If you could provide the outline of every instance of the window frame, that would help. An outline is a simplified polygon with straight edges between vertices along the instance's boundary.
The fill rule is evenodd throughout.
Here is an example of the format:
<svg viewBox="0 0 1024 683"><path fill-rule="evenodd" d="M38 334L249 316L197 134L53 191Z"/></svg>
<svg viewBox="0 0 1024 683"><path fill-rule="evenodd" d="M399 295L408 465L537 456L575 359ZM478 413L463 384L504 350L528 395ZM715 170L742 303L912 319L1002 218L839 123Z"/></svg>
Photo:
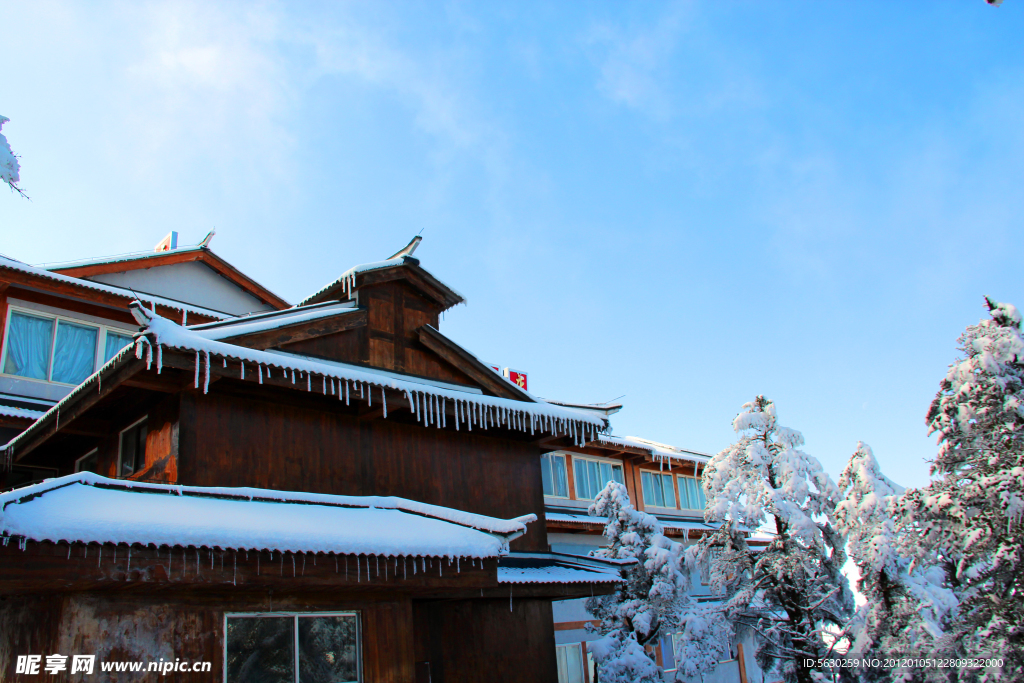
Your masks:
<svg viewBox="0 0 1024 683"><path fill-rule="evenodd" d="M565 484L566 496L561 496L544 493L544 498L551 498L561 500L571 500L572 491L569 485L569 468L571 464L569 455L565 453L555 452L541 453L541 459L542 467L544 467L544 457L558 457L562 458L565 469ZM542 482L542 490L543 488L543 480Z"/></svg>
<svg viewBox="0 0 1024 683"><path fill-rule="evenodd" d="M683 474L676 474L677 484L680 493L679 500L680 509L688 511L698 511L706 509L707 503L706 498L701 487L701 477L694 476ZM683 486L678 480L680 479L689 479L695 481L695 486L699 497L705 497L705 503L704 507L682 507L682 494Z"/></svg>
<svg viewBox="0 0 1024 683"><path fill-rule="evenodd" d="M589 501L593 501L593 497L581 496L579 490L580 478L576 476L575 465L576 460L596 462L600 464L607 464L614 468L619 466L622 476L622 482L625 486L625 467L622 461L611 458L605 458L594 456L572 454L571 458L573 470L573 480L572 493L575 497L575 500Z"/></svg>
<svg viewBox="0 0 1024 683"><path fill-rule="evenodd" d="M81 472L80 465L82 462L94 454L98 456L98 447L92 449L82 456L78 458L74 461L74 472L77 473ZM119 442L119 452L120 450L120 440Z"/></svg>
<svg viewBox="0 0 1024 683"><path fill-rule="evenodd" d="M587 680L587 652L582 641L575 643L556 643L556 667L557 669L558 654L559 648L566 652L566 679L571 678L568 668L568 664L567 651L571 648L575 648L579 654L579 680L583 681ZM559 683L563 683L561 677L561 672L559 669L557 672ZM569 683L567 679L564 683Z"/></svg>
<svg viewBox="0 0 1024 683"><path fill-rule="evenodd" d="M135 428L139 425L148 421L148 413L122 429L118 431L118 451L117 466L115 472L115 478L127 479L141 470L136 469L131 473L127 475L122 475L122 461L123 439L124 433ZM142 457L145 457L144 452Z"/></svg>
<svg viewBox="0 0 1024 683"><path fill-rule="evenodd" d="M292 617L294 632L293 649L295 657L294 675L293 679L294 683L299 683L299 640L298 618L307 617L355 616L356 625L356 660L357 682L365 683L363 673L363 640L362 615L360 610L336 610L323 612L316 611L310 612L287 611L277 612L225 612L223 616L223 625L222 632L223 636L222 653L223 664L222 673L222 679L225 683L228 679L227 626L228 618L269 618Z"/></svg>
<svg viewBox="0 0 1024 683"><path fill-rule="evenodd" d="M671 472L665 472L647 469L639 469L640 479L640 496L643 501L645 508L651 507L666 510L680 510L681 501L678 490L676 486L676 475ZM643 476L645 473L653 477L668 477L670 482L670 486L675 500L673 506L659 505L648 502L644 493L643 480Z"/></svg>
<svg viewBox="0 0 1024 683"><path fill-rule="evenodd" d="M104 365L103 358L108 331L123 336L130 336L135 333L125 329L63 314L29 308L8 302L7 311L4 320L4 327L0 357L0 377L67 387L72 387L78 385L52 380L53 367L56 350L56 336L60 321L75 325L97 329L97 342L93 362L93 369L91 375ZM51 334L47 378L41 379L6 373L4 370L10 346L8 342L11 328L11 318L14 313L53 321L53 329Z"/></svg>

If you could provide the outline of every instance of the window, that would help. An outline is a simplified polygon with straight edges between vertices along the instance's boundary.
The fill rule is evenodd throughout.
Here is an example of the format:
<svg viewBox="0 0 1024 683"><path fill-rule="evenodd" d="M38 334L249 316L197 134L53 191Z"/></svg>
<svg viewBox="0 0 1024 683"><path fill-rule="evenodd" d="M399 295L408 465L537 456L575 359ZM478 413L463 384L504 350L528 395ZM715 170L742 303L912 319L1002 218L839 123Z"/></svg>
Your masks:
<svg viewBox="0 0 1024 683"><path fill-rule="evenodd" d="M672 508L676 507L674 487L671 474L662 474L657 472L641 471L642 492L645 505Z"/></svg>
<svg viewBox="0 0 1024 683"><path fill-rule="evenodd" d="M566 471L565 456L554 454L545 454L541 456L543 488L544 495L564 498L568 498L567 472Z"/></svg>
<svg viewBox="0 0 1024 683"><path fill-rule="evenodd" d="M574 457L573 461L576 495L578 499L588 499L593 500L605 487L609 481L624 483L622 466L605 462Z"/></svg>
<svg viewBox="0 0 1024 683"><path fill-rule="evenodd" d="M105 342L103 363L107 362L126 346L133 341L133 336L119 333L108 330L105 336Z"/></svg>
<svg viewBox="0 0 1024 683"><path fill-rule="evenodd" d="M75 461L75 472L80 472L87 471L96 473L97 469L98 449L94 449Z"/></svg>
<svg viewBox="0 0 1024 683"><path fill-rule="evenodd" d="M145 456L147 429L147 418L145 417L120 433L120 441L118 474L123 478L141 470L145 464Z"/></svg>
<svg viewBox="0 0 1024 683"><path fill-rule="evenodd" d="M356 612L323 614L281 614L225 615L225 682L230 683L353 683L361 681L359 620Z"/></svg>
<svg viewBox="0 0 1024 683"><path fill-rule="evenodd" d="M105 362L131 341L132 337L121 332L60 317L18 310L12 307L9 315L4 349L3 374L25 378L74 385L79 384L93 373L101 362ZM101 356L101 334L103 347Z"/></svg>
<svg viewBox="0 0 1024 683"><path fill-rule="evenodd" d="M559 683L583 683L583 662L581 644L577 643L556 646L556 655Z"/></svg>
<svg viewBox="0 0 1024 683"><path fill-rule="evenodd" d="M693 477L683 476L678 476L679 483L680 501L682 509L697 510L704 510L706 506L706 498L702 488L700 480Z"/></svg>

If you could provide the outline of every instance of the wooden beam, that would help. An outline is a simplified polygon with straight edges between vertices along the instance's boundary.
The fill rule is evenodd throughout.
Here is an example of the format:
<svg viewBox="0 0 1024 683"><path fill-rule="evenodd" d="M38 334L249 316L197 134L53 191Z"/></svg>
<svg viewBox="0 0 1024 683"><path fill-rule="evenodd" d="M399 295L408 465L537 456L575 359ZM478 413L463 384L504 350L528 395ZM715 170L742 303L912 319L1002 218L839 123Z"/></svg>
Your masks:
<svg viewBox="0 0 1024 683"><path fill-rule="evenodd" d="M490 391L500 397L519 401L532 402L528 395L516 386L499 376L490 368L436 330L428 325L424 325L417 330L419 341L430 350Z"/></svg>
<svg viewBox="0 0 1024 683"><path fill-rule="evenodd" d="M367 324L368 314L364 307L333 316L302 322L265 331L238 335L224 338L220 341L259 350L277 347L287 344L359 328Z"/></svg>

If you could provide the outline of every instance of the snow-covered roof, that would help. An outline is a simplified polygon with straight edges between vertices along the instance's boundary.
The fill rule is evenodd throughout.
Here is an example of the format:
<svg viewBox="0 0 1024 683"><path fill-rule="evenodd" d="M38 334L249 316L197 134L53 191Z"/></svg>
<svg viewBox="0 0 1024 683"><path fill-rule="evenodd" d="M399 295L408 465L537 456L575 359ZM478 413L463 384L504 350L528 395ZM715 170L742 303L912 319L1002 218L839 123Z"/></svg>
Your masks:
<svg viewBox="0 0 1024 683"><path fill-rule="evenodd" d="M46 412L0 404L0 416L31 419L32 420L36 420Z"/></svg>
<svg viewBox="0 0 1024 683"><path fill-rule="evenodd" d="M302 493L246 488L194 487L113 480L87 471L0 494L0 535L36 541L128 544L243 550L258 550L388 556L493 558L507 554L509 541L525 533L527 523L537 520L535 514L504 520L393 497L360 497Z"/></svg>
<svg viewBox="0 0 1024 683"><path fill-rule="evenodd" d="M125 298L130 301L140 298L136 293L128 289L112 285L105 284L52 272L43 268L32 266L10 258L0 256L0 269L9 269L59 282L68 284ZM150 304L156 303L175 310L184 311L218 319L229 317L227 313L189 304L159 296L145 294L142 300Z"/></svg>
<svg viewBox="0 0 1024 683"><path fill-rule="evenodd" d="M356 311L356 303L351 301L343 302L332 301L308 306L294 307L280 311L240 316L210 323L188 326L188 329L207 339L217 340L271 330Z"/></svg>
<svg viewBox="0 0 1024 683"><path fill-rule="evenodd" d="M63 262L53 262L38 264L39 268L54 271L104 264L137 261L165 257L169 255L193 252L202 252L204 248L201 244L190 246L177 247L173 249L157 251L151 250L135 252L99 257L92 257Z"/></svg>
<svg viewBox="0 0 1024 683"><path fill-rule="evenodd" d="M313 294L300 301L296 306L304 306L314 301L319 297L330 291L340 287L346 296L351 296L352 291L356 288L356 279L359 274L371 271L406 266L419 266L419 260L407 255L398 255L385 260L357 265L347 270L339 277L329 283ZM455 303L465 303L466 298L448 285L437 280L437 284L448 289L459 301ZM421 273L427 272L421 269Z"/></svg>
<svg viewBox="0 0 1024 683"><path fill-rule="evenodd" d="M615 447L617 446L641 450L650 453L655 460L675 460L702 463L707 462L712 456L704 453L680 448L634 436L615 436L602 434L595 440L597 444Z"/></svg>
<svg viewBox="0 0 1024 683"><path fill-rule="evenodd" d="M518 552L499 559L498 574L498 583L510 584L589 583L622 583L621 568L635 563L637 560L610 560L571 555L563 553L524 553Z"/></svg>
<svg viewBox="0 0 1024 683"><path fill-rule="evenodd" d="M604 415L609 416L618 412L623 408L622 404L611 403L597 404L584 404L561 401L550 399L543 399L552 404L579 409L593 411Z"/></svg>

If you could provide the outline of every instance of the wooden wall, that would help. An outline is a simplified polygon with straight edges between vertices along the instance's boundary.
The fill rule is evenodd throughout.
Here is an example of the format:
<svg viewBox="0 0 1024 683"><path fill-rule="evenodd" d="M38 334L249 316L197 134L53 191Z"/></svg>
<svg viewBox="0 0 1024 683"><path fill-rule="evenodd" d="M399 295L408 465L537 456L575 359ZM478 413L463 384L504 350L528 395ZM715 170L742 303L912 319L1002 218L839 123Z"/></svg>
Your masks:
<svg viewBox="0 0 1024 683"><path fill-rule="evenodd" d="M557 683L556 655L551 604L548 600L518 599L429 602L414 602L414 615L416 634L416 661L430 663L430 683Z"/></svg>
<svg viewBox="0 0 1024 683"><path fill-rule="evenodd" d="M463 385L475 385L471 379L424 348L418 341L417 330L424 325L438 326L440 306L422 295L404 281L397 280L361 288L358 293L360 305L368 308L368 325L356 329L285 345L282 350L372 367Z"/></svg>
<svg viewBox="0 0 1024 683"><path fill-rule="evenodd" d="M0 677L5 681L114 681L128 683L163 678L155 673L100 673L99 661L196 661L212 662L211 673L176 672L165 679L190 683L209 683L223 679L224 653L224 617L225 613L358 611L361 617L363 681L378 683L414 683L414 642L412 602L407 598L379 600L349 599L314 594L296 595L233 593L176 594L82 593L25 596L0 600ZM15 675L17 655L42 654L68 654L69 671L61 675ZM69 675L72 654L94 654L98 658L93 676Z"/></svg>
<svg viewBox="0 0 1024 683"><path fill-rule="evenodd" d="M385 419L367 420L335 412L273 402L265 392L245 396L212 392L206 395L190 392L182 393L179 438L178 483L202 486L240 486L349 495L390 495L506 519L543 510L539 448L526 442L489 437L481 434L426 428ZM547 550L547 538L542 523L529 524L527 534L512 544L518 550Z"/></svg>

